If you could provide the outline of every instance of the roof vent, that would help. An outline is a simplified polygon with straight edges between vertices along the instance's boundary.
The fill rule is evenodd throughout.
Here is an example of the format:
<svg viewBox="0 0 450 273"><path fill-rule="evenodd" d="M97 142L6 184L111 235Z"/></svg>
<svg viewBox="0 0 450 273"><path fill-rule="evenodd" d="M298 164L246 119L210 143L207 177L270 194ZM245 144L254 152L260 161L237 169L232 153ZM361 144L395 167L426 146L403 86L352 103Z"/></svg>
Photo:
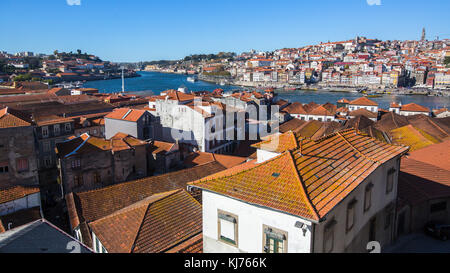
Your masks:
<svg viewBox="0 0 450 273"><path fill-rule="evenodd" d="M272 176L276 178L278 178L280 175L280 173L273 173Z"/></svg>

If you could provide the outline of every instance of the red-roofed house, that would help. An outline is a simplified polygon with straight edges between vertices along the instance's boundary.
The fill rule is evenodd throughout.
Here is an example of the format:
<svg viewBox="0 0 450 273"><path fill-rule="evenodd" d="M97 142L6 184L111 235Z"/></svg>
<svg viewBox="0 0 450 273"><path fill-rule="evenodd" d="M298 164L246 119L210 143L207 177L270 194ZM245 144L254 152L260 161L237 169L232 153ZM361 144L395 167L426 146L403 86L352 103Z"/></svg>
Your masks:
<svg viewBox="0 0 450 273"><path fill-rule="evenodd" d="M119 108L121 109L116 109L111 113L105 116L105 135L106 139L109 139L118 133L124 133L132 136L139 139L144 140L148 140L155 137L153 136L154 129L152 125L152 115L148 111L144 110L140 110L128 108Z"/></svg>
<svg viewBox="0 0 450 273"><path fill-rule="evenodd" d="M258 164L245 164L194 182L189 185L202 190L203 210L203 253L318 253L367 252L367 242L378 241L382 247L391 243L393 239L395 207L397 195L397 183L401 157L408 151L407 147L390 145L359 134L353 129L339 132L315 141L301 138L291 132L271 145L267 143L259 145L260 149L267 148L271 151L276 151L279 155Z"/></svg>
<svg viewBox="0 0 450 273"><path fill-rule="evenodd" d="M375 102L371 100L366 97L361 97L357 99L350 102L348 106L349 110L350 111L354 111L359 109L364 108L369 111L377 113L378 111L378 103Z"/></svg>

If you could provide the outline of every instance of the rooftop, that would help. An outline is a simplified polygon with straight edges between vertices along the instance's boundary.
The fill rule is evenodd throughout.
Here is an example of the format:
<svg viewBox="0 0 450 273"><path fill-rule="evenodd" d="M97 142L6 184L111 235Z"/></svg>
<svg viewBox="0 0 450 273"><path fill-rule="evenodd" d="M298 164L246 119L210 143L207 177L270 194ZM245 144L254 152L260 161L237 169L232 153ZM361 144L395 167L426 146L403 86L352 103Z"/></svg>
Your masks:
<svg viewBox="0 0 450 273"><path fill-rule="evenodd" d="M250 204L262 206L314 221L319 221L382 164L393 158L403 155L408 151L407 147L386 144L369 137L359 134L352 130L346 130L328 136L316 141L312 140L301 140L295 148L291 143L287 147L291 147L275 158L232 175L214 176L201 179L190 184L201 189L230 197ZM292 139L292 133L286 133L288 139Z"/></svg>
<svg viewBox="0 0 450 273"><path fill-rule="evenodd" d="M182 190L156 194L105 217L88 224L108 251L112 253L150 253L165 252L201 233L202 229L202 209L200 204L190 194Z"/></svg>

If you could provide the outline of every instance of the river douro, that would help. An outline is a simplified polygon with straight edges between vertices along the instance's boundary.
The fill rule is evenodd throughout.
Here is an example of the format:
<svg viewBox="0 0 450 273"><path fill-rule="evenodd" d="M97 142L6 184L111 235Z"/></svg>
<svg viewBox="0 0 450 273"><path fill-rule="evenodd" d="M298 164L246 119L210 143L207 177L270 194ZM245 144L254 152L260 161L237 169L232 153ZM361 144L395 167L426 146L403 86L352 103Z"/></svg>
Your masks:
<svg viewBox="0 0 450 273"><path fill-rule="evenodd" d="M142 76L137 78L131 78L125 79L125 87L126 91L134 94L143 95L157 94L168 89L176 89L183 85L192 91L212 91L217 88L221 88L226 91L233 90L239 90L243 88L232 86L222 86L201 81L193 83L189 82L186 75L174 74L169 74L154 72L137 72ZM313 101L320 104L328 102L336 104L336 101L342 98L346 98L351 100L362 96L357 93L322 91L291 91L279 93L279 97L292 102L308 103ZM379 103L380 107L388 110L390 102L396 101L405 104L413 102L433 109L445 107L450 107L450 97L433 97L417 95L384 95L381 97L371 99ZM103 93L107 93L120 92L122 84L121 78L112 80L94 81L85 83L83 87L96 88Z"/></svg>

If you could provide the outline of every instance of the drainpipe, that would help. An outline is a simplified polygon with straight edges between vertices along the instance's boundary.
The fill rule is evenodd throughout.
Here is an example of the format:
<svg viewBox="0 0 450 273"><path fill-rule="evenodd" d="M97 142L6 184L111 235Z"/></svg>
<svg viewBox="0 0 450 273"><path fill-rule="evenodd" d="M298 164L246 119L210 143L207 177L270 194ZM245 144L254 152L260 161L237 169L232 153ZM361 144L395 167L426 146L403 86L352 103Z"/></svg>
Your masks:
<svg viewBox="0 0 450 273"><path fill-rule="evenodd" d="M315 237L315 228L316 224L312 223L311 238L311 248L310 253L315 253L314 247L315 247L314 243Z"/></svg>

